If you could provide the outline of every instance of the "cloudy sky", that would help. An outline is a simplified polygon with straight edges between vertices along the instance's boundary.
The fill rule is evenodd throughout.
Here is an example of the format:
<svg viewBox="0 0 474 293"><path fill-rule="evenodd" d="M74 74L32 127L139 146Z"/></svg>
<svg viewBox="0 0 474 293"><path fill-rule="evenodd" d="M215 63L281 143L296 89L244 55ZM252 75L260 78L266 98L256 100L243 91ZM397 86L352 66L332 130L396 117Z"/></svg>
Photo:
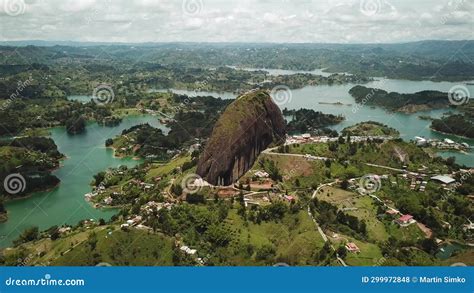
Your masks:
<svg viewBox="0 0 474 293"><path fill-rule="evenodd" d="M473 39L474 26L473 22L474 0L240 0L236 1L222 0L0 0L0 41L19 40L83 41L106 42L170 42L179 41L202 42L318 42L349 43L400 42L430 39L452 40Z"/></svg>

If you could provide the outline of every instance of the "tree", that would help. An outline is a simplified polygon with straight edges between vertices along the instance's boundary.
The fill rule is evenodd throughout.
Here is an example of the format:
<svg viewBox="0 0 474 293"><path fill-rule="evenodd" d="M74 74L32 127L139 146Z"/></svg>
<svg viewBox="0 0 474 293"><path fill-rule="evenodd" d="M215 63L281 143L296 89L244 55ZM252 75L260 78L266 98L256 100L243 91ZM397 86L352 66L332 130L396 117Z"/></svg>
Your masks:
<svg viewBox="0 0 474 293"><path fill-rule="evenodd" d="M295 185L296 187L300 187L300 182L298 178L296 178L295 181Z"/></svg>
<svg viewBox="0 0 474 293"><path fill-rule="evenodd" d="M220 222L221 222L226 219L228 215L228 211L229 209L226 203L222 202L219 204L218 213L218 218Z"/></svg>
<svg viewBox="0 0 474 293"><path fill-rule="evenodd" d="M86 126L86 122L84 118L81 116L75 116L67 120L65 124L67 132L70 134L75 134L80 133L84 131Z"/></svg>
<svg viewBox="0 0 474 293"><path fill-rule="evenodd" d="M0 214L6 213L6 210L4 205L4 201L5 201L3 197L1 197L0 200Z"/></svg>
<svg viewBox="0 0 474 293"><path fill-rule="evenodd" d="M366 220L361 220L359 224L359 232L362 234L366 236L367 234L367 225L365 221Z"/></svg>
<svg viewBox="0 0 474 293"><path fill-rule="evenodd" d="M331 167L332 161L330 159L326 159L324 162L326 167L329 168Z"/></svg>
<svg viewBox="0 0 474 293"><path fill-rule="evenodd" d="M347 190L349 186L349 181L346 179L344 179L341 183L341 188L345 190Z"/></svg>
<svg viewBox="0 0 474 293"><path fill-rule="evenodd" d="M330 241L328 241L324 243L324 245L319 252L317 256L319 262L327 258L331 251L331 246L329 242Z"/></svg>
<svg viewBox="0 0 474 293"><path fill-rule="evenodd" d="M178 196L182 194L183 190L181 186L182 185L177 184L173 184L171 187L171 192L176 195L178 195Z"/></svg>
<svg viewBox="0 0 474 293"><path fill-rule="evenodd" d="M338 145L339 144L335 143L332 142L328 144L328 149L332 152L336 152L338 149Z"/></svg>
<svg viewBox="0 0 474 293"><path fill-rule="evenodd" d="M240 204L240 205L245 207L245 203L243 191L241 190L240 189L238 197L238 201Z"/></svg>
<svg viewBox="0 0 474 293"><path fill-rule="evenodd" d="M283 218L285 214L288 210L288 206L282 202L276 202L269 205L264 208L268 213L268 219L266 220L272 220L270 219L278 220Z"/></svg>
<svg viewBox="0 0 474 293"><path fill-rule="evenodd" d="M197 193L189 193L191 194L186 194L186 201L189 203L193 204L204 203L205 201L204 195Z"/></svg>
<svg viewBox="0 0 474 293"><path fill-rule="evenodd" d="M271 261L276 256L276 252L275 248L271 245L266 244L261 247L257 249L256 256L256 260L261 261Z"/></svg>
<svg viewBox="0 0 474 293"><path fill-rule="evenodd" d="M456 162L456 158L453 156L449 157L446 159L446 164L449 166L454 166L455 162Z"/></svg>
<svg viewBox="0 0 474 293"><path fill-rule="evenodd" d="M436 241L432 238L425 238L421 243L422 249L427 252L427 253L432 254L437 251L437 246Z"/></svg>
<svg viewBox="0 0 474 293"><path fill-rule="evenodd" d="M205 232L205 236L208 241L215 246L220 247L227 246L227 245L232 239L231 234L227 231L223 225L211 225L207 231Z"/></svg>
<svg viewBox="0 0 474 293"><path fill-rule="evenodd" d="M14 244L17 245L28 242L36 240L39 238L39 229L37 226L33 226L35 227L28 228L23 231L20 235L18 239L14 240Z"/></svg>
<svg viewBox="0 0 474 293"><path fill-rule="evenodd" d="M357 152L357 144L355 143L350 143L349 145L348 154L351 156L355 155Z"/></svg>
<svg viewBox="0 0 474 293"><path fill-rule="evenodd" d="M87 244L92 252L93 251L94 251L97 245L98 240L97 238L97 234L93 231L88 235Z"/></svg>
<svg viewBox="0 0 474 293"><path fill-rule="evenodd" d="M343 259L347 256L347 250L344 245L342 245L338 247L337 252L338 256Z"/></svg>
<svg viewBox="0 0 474 293"><path fill-rule="evenodd" d="M59 238L60 236L59 230L58 226L53 226L49 228L48 231L47 231L51 240L55 240Z"/></svg>
<svg viewBox="0 0 474 293"><path fill-rule="evenodd" d="M279 169L276 165L274 161L270 160L268 163L266 172L267 171L268 172L271 179L275 181L281 181L282 179L282 177L279 171Z"/></svg>
<svg viewBox="0 0 474 293"><path fill-rule="evenodd" d="M102 171L93 176L94 180L95 187L96 186L97 186L104 181L106 172Z"/></svg>

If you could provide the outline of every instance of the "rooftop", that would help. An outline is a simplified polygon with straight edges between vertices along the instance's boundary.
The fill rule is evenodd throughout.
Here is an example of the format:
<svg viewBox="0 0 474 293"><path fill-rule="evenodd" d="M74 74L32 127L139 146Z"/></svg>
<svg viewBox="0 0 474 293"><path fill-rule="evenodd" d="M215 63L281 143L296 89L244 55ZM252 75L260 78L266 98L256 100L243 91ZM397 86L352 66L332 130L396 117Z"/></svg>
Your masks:
<svg viewBox="0 0 474 293"><path fill-rule="evenodd" d="M397 220L404 222L406 222L414 218L412 217L414 216L412 216L408 214L402 216Z"/></svg>
<svg viewBox="0 0 474 293"><path fill-rule="evenodd" d="M454 180L452 177L445 175L438 175L430 178L433 180L436 180L441 182L445 184L449 184L455 182L455 178Z"/></svg>

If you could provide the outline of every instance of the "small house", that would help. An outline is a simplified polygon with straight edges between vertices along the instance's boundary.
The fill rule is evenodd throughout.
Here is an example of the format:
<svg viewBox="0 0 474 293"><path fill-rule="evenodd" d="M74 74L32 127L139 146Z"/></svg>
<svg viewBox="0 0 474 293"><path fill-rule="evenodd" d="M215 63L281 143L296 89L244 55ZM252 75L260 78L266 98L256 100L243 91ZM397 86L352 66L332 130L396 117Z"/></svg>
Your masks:
<svg viewBox="0 0 474 293"><path fill-rule="evenodd" d="M292 202L290 201L294 201L295 198L293 196L289 195L285 195L284 197L287 201Z"/></svg>
<svg viewBox="0 0 474 293"><path fill-rule="evenodd" d="M400 226L404 227L416 222L413 218L413 216L408 214L402 216L398 219L396 221Z"/></svg>
<svg viewBox="0 0 474 293"><path fill-rule="evenodd" d="M355 253L359 253L360 251L359 247L354 243L352 242L350 242L346 244L345 247L349 252Z"/></svg>

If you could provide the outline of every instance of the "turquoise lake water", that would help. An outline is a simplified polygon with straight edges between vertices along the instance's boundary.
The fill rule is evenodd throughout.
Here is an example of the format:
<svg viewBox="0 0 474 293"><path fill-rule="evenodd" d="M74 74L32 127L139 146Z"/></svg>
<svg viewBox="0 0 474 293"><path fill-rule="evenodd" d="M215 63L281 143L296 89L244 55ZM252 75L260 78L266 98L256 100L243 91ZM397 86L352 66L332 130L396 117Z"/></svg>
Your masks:
<svg viewBox="0 0 474 293"><path fill-rule="evenodd" d="M0 224L0 247L8 246L25 229L32 226L38 226L41 230L46 229L54 225L75 224L84 219L108 219L117 211L110 209L96 209L84 200L84 194L91 191L90 182L95 174L110 167L117 167L121 165L134 166L141 162L130 158L122 159L113 157L113 150L105 148L104 144L106 139L120 134L122 130L141 123L146 123L162 129L166 132L166 128L160 124L156 116L131 116L123 119L122 123L115 127L105 127L92 123L88 125L85 133L69 136L63 127L51 129L51 136L58 146L59 151L68 158L62 161L62 166L52 173L62 180L59 186L50 191L34 193L31 197L8 202L6 206L8 213L8 221Z"/></svg>

